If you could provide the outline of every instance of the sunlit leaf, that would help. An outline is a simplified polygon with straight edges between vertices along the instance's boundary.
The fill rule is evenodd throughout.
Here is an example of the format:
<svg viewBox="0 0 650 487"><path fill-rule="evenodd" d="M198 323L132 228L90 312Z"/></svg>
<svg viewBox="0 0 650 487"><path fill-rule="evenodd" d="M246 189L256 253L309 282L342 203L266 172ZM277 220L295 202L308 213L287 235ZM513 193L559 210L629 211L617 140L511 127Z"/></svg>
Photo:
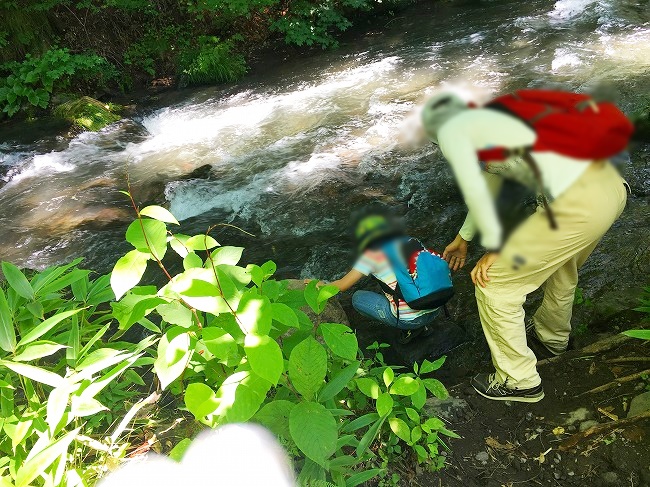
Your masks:
<svg viewBox="0 0 650 487"><path fill-rule="evenodd" d="M149 255L136 250L132 250L118 260L112 271L110 279L110 283L116 299L119 300L127 291L131 289L139 283L146 269Z"/></svg>
<svg viewBox="0 0 650 487"><path fill-rule="evenodd" d="M163 222L179 225L179 223L172 213L168 210L160 206L152 205L153 206L148 206L141 210L140 209L140 214Z"/></svg>
<svg viewBox="0 0 650 487"><path fill-rule="evenodd" d="M184 400L189 411L199 420L212 413L216 410L219 404L216 398L215 392L207 385L200 383L193 383L188 385L186 390Z"/></svg>
<svg viewBox="0 0 650 487"><path fill-rule="evenodd" d="M16 338L12 315L10 308L6 299L4 291L0 287L0 347L4 351L13 353L15 351L16 343Z"/></svg>
<svg viewBox="0 0 650 487"><path fill-rule="evenodd" d="M217 393L217 398L219 401L219 407L215 413L227 422L244 422L249 420L257 412L264 401L271 386L270 382L258 376L253 371L241 371L229 376L222 384Z"/></svg>
<svg viewBox="0 0 650 487"><path fill-rule="evenodd" d="M411 439L410 430L406 422L398 418L394 417L389 419L389 425L391 429L399 438L408 443Z"/></svg>
<svg viewBox="0 0 650 487"><path fill-rule="evenodd" d="M261 377L276 385L284 369L284 361L282 352L277 342L268 336L261 336L250 334L245 337L245 346L244 346L249 363L253 371Z"/></svg>
<svg viewBox="0 0 650 487"><path fill-rule="evenodd" d="M327 372L327 352L311 335L293 348L289 360L289 365L288 369L289 377L295 389L307 399L311 399L322 385Z"/></svg>
<svg viewBox="0 0 650 487"><path fill-rule="evenodd" d="M242 296L237 312L237 318L241 328L245 334L253 333L259 335L266 335L270 332L273 316L273 309L269 300L266 296L260 296L253 292L248 292Z"/></svg>
<svg viewBox="0 0 650 487"><path fill-rule="evenodd" d="M14 265L12 263L3 261L1 264L2 271L9 285L15 290L17 294L27 299L32 300L34 299L34 291L24 274Z"/></svg>
<svg viewBox="0 0 650 487"><path fill-rule="evenodd" d="M448 392L443 384L439 380L435 379L423 379L422 382L426 388L439 399L447 399L449 396Z"/></svg>
<svg viewBox="0 0 650 487"><path fill-rule="evenodd" d="M165 223L157 220L147 219L138 219L131 223L127 229L126 234L126 240L133 245L135 249L142 253L151 254L160 260L164 257L167 247L167 231Z"/></svg>
<svg viewBox="0 0 650 487"><path fill-rule="evenodd" d="M233 337L223 329L216 327L206 327L202 329L202 341L209 352L219 359L226 360L237 352L238 347Z"/></svg>
<svg viewBox="0 0 650 487"><path fill-rule="evenodd" d="M53 387L57 387L62 384L63 378L59 375L53 372L27 364L17 363L4 360L0 360L0 366L3 366L13 371L18 374L36 381Z"/></svg>
<svg viewBox="0 0 650 487"><path fill-rule="evenodd" d="M409 396L417 392L419 388L418 382L414 379L410 377L406 376L400 376L392 385L390 388L390 393L400 395Z"/></svg>
<svg viewBox="0 0 650 487"><path fill-rule="evenodd" d="M362 393L369 397L376 400L381 392L379 386L375 380L367 377L356 379L357 386Z"/></svg>
<svg viewBox="0 0 650 487"><path fill-rule="evenodd" d="M231 265L236 265L241 258L244 249L241 247L226 246L215 249L211 254L211 257L214 265L226 264Z"/></svg>
<svg viewBox="0 0 650 487"><path fill-rule="evenodd" d="M160 340L158 346L158 355L154 363L154 368L159 378L163 390L183 373L189 362L192 353L191 346L191 340L189 335L183 327L174 327L167 331Z"/></svg>
<svg viewBox="0 0 650 487"><path fill-rule="evenodd" d="M320 404L313 402L300 402L291 411L289 421L291 435L297 447L309 458L320 465L325 466L328 458L335 452L338 434L336 420L328 410Z"/></svg>
<svg viewBox="0 0 650 487"><path fill-rule="evenodd" d="M81 428L77 428L52 443L33 457L25 462L16 473L16 487L26 487L37 477L42 473L59 457L66 452L69 446L77 435Z"/></svg>
<svg viewBox="0 0 650 487"><path fill-rule="evenodd" d="M286 326L294 328L299 328L299 323L298 318L294 310L285 304L275 302L277 303L271 303L273 319Z"/></svg>
<svg viewBox="0 0 650 487"><path fill-rule="evenodd" d="M388 416L392 412L393 408L394 401L391 395L387 393L381 393L378 397L376 403L376 407L377 411L380 416Z"/></svg>
<svg viewBox="0 0 650 487"><path fill-rule="evenodd" d="M420 374L426 374L434 371L439 369L444 363L446 359L446 356L443 356L433 362L429 362L426 358L422 363L420 370Z"/></svg>
<svg viewBox="0 0 650 487"><path fill-rule="evenodd" d="M49 341L38 341L40 342L35 342L27 346L18 354L13 357L13 360L18 361L24 361L24 362L36 360L53 354L62 349L68 347Z"/></svg>
<svg viewBox="0 0 650 487"><path fill-rule="evenodd" d="M320 325L319 330L328 346L333 353L347 360L355 360L358 352L358 344L356 336L350 328L343 324L331 323L325 323Z"/></svg>

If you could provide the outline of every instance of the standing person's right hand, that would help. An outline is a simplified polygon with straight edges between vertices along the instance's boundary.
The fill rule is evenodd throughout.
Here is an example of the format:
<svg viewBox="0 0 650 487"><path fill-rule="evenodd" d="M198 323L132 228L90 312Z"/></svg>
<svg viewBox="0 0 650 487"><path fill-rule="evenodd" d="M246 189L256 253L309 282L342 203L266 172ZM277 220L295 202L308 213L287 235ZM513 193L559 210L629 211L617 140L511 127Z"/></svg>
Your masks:
<svg viewBox="0 0 650 487"><path fill-rule="evenodd" d="M449 264L451 270L455 271L463 267L465 264L467 254L468 242L459 235L457 235L455 239L446 247L443 253L443 257Z"/></svg>

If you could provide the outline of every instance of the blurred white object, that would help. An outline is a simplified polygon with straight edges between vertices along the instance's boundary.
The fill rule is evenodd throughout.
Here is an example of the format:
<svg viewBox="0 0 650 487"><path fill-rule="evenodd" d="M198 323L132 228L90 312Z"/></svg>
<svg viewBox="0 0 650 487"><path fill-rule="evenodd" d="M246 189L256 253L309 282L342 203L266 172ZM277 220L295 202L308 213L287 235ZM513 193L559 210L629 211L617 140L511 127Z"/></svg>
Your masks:
<svg viewBox="0 0 650 487"><path fill-rule="evenodd" d="M131 461L99 482L97 487L154 487L167 486L182 487L196 485L207 487L255 487L259 486L282 487L291 487L295 485L291 464L284 450L270 433L260 426L251 424L234 424L224 426L216 430L203 432L193 441L180 463L175 462L167 457L155 454L147 454L143 459Z"/></svg>

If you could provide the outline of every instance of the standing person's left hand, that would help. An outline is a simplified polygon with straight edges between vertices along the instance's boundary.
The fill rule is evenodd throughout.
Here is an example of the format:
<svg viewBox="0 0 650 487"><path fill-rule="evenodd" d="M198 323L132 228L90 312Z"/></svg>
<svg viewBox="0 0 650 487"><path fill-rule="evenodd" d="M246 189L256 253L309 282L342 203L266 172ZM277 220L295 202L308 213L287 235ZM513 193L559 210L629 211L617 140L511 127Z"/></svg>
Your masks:
<svg viewBox="0 0 650 487"><path fill-rule="evenodd" d="M488 281L490 280L488 276L488 271L489 269L497 259L499 257L499 253L495 252L488 252L481 257L473 269L470 274L472 280L475 285L478 283L481 287L486 287Z"/></svg>

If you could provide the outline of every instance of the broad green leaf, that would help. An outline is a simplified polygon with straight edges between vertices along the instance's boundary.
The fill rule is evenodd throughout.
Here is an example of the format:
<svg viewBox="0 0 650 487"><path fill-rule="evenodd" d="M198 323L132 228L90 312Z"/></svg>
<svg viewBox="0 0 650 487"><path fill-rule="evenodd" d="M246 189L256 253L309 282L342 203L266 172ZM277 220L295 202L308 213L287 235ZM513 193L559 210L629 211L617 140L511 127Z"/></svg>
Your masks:
<svg viewBox="0 0 650 487"><path fill-rule="evenodd" d="M63 382L63 378L59 375L53 372L27 364L17 363L4 360L0 360L0 366L3 366L18 374L41 383L54 387L60 386Z"/></svg>
<svg viewBox="0 0 650 487"><path fill-rule="evenodd" d="M118 260L112 271L110 279L111 287L115 295L115 299L118 300L128 291L138 284L146 270L149 255L136 250L132 250Z"/></svg>
<svg viewBox="0 0 650 487"><path fill-rule="evenodd" d="M226 246L215 249L211 254L212 260L215 265L225 264L230 265L237 265L242 255L244 248L241 247Z"/></svg>
<svg viewBox="0 0 650 487"><path fill-rule="evenodd" d="M181 462L182 458L193 441L189 438L184 438L178 443L173 447L168 456L173 460L177 462Z"/></svg>
<svg viewBox="0 0 650 487"><path fill-rule="evenodd" d="M223 287L224 285L222 282L225 276L228 280L227 284L231 284L235 288L229 293L234 296L245 288L251 281L251 275L243 267L225 264L220 264L214 267L217 271L217 273L224 296L230 299L230 297L227 293L228 290ZM270 298L272 297L267 293L261 293ZM263 283L263 287L265 287L267 283ZM271 283L276 281L267 281Z"/></svg>
<svg viewBox="0 0 650 487"><path fill-rule="evenodd" d="M390 388L390 393L398 395L409 396L417 392L419 388L418 382L414 379L410 377L406 376L400 376L392 385Z"/></svg>
<svg viewBox="0 0 650 487"><path fill-rule="evenodd" d="M266 427L276 435L290 440L289 419L290 413L296 404L286 400L274 400L261 408L252 419Z"/></svg>
<svg viewBox="0 0 650 487"><path fill-rule="evenodd" d="M16 338L12 314L4 292L0 287L0 348L7 352L14 353L16 346Z"/></svg>
<svg viewBox="0 0 650 487"><path fill-rule="evenodd" d="M62 349L68 347L49 341L37 341L39 342L34 342L27 346L18 354L13 357L13 360L26 362L36 360L53 354Z"/></svg>
<svg viewBox="0 0 650 487"><path fill-rule="evenodd" d="M399 438L408 443L411 441L411 437L410 430L406 422L398 418L394 417L389 419L389 425L391 429Z"/></svg>
<svg viewBox="0 0 650 487"><path fill-rule="evenodd" d="M36 301L25 304L25 308L37 318L40 319L44 319L44 309L42 303L41 303L37 301Z"/></svg>
<svg viewBox="0 0 650 487"><path fill-rule="evenodd" d="M148 294L151 292L155 292L155 288L150 290L146 287L142 288L136 287L129 293L122 298L120 302L110 303L113 310L113 316L119 321L119 330L127 331L133 324L138 322L153 311L157 306L166 302L166 300L154 294Z"/></svg>
<svg viewBox="0 0 650 487"><path fill-rule="evenodd" d="M76 269L51 282L45 285L39 290L38 294L44 296L48 294L57 292L75 283L87 278L90 272L89 270Z"/></svg>
<svg viewBox="0 0 650 487"><path fill-rule="evenodd" d="M333 285L329 284L319 288L317 297L318 311L319 314L323 312L330 298L339 293L339 289Z"/></svg>
<svg viewBox="0 0 650 487"><path fill-rule="evenodd" d="M379 386L375 380L367 377L356 379L357 386L362 393L369 397L376 400L379 396L380 390Z"/></svg>
<svg viewBox="0 0 650 487"><path fill-rule="evenodd" d="M411 431L411 440L410 444L412 445L416 443L422 438L423 434L422 430L420 426L415 426ZM419 424L419 419L418 422Z"/></svg>
<svg viewBox="0 0 650 487"><path fill-rule="evenodd" d="M646 340L650 340L650 330L628 330L622 333L625 335L634 338L642 339Z"/></svg>
<svg viewBox="0 0 650 487"><path fill-rule="evenodd" d="M157 220L147 219L138 219L131 223L127 229L125 237L128 242L132 244L134 248L140 252L147 254L151 254L158 259L162 260L166 252L167 246L167 231L165 223Z"/></svg>
<svg viewBox="0 0 650 487"><path fill-rule="evenodd" d="M74 382L78 382L85 379L90 379L95 373L133 357L132 353L122 351L110 348L100 348L92 352L82 361L76 367L77 372L70 377L70 381Z"/></svg>
<svg viewBox="0 0 650 487"><path fill-rule="evenodd" d="M244 348L246 352L248 360L252 370L261 377L276 385L284 370L284 361L282 352L277 342L268 336L261 336L250 334L245 337L245 344Z"/></svg>
<svg viewBox="0 0 650 487"><path fill-rule="evenodd" d="M444 363L446 359L446 356L443 356L433 362L429 362L426 358L422 363L420 370L420 374L426 374L434 371L439 369Z"/></svg>
<svg viewBox="0 0 650 487"><path fill-rule="evenodd" d="M414 444L413 448L416 452L418 456L418 461L422 461L426 460L429 456L429 455L425 448L420 445Z"/></svg>
<svg viewBox="0 0 650 487"><path fill-rule="evenodd" d="M272 314L273 319L286 326L294 328L299 328L299 323L298 318L294 310L285 304L276 302L271 304Z"/></svg>
<svg viewBox="0 0 650 487"><path fill-rule="evenodd" d="M227 378L222 384L217 393L217 398L219 405L216 414L221 417L224 422L245 422L251 419L255 415L266 398L267 394L271 387L271 383L264 379L258 376L253 371L242 371L235 373Z"/></svg>
<svg viewBox="0 0 650 487"><path fill-rule="evenodd" d="M159 378L163 390L183 373L189 362L192 353L190 336L183 327L174 327L167 331L160 340L158 346L158 355L154 363L154 368Z"/></svg>
<svg viewBox="0 0 650 487"><path fill-rule="evenodd" d="M376 437L379 430L385 421L386 417L382 417L375 421L372 425L368 430L363 436L356 449L356 454L358 458L362 457L366 450L372 443Z"/></svg>
<svg viewBox="0 0 650 487"><path fill-rule="evenodd" d="M353 474L346 480L345 487L355 487L364 483L383 473L385 470L378 468L372 468L374 469L365 470L361 472Z"/></svg>
<svg viewBox="0 0 650 487"><path fill-rule="evenodd" d="M24 439L30 435L33 430L32 428L33 424L33 419L27 420L22 420L17 423L10 429L8 424L5 428L5 431L12 440L12 450L16 453L16 448L22 443Z"/></svg>
<svg viewBox="0 0 650 487"><path fill-rule="evenodd" d="M392 412L393 408L394 401L391 395L387 393L381 393L378 397L376 403L376 407L377 411L380 416L388 416Z"/></svg>
<svg viewBox="0 0 650 487"><path fill-rule="evenodd" d="M148 206L141 210L140 209L140 214L158 220L162 222L175 224L179 226L179 223L172 213L168 210L160 206L152 205L153 206Z"/></svg>
<svg viewBox="0 0 650 487"><path fill-rule="evenodd" d="M194 250L189 248L185 245L190 237L186 235L180 234L176 234L168 237L168 241L173 250L183 259L188 253L188 252Z"/></svg>
<svg viewBox="0 0 650 487"><path fill-rule="evenodd" d="M76 309L55 314L46 320L42 322L21 338L16 347L19 348L36 340L52 329L55 326L64 320L82 311L82 309Z"/></svg>
<svg viewBox="0 0 650 487"><path fill-rule="evenodd" d="M267 279L273 275L276 272L277 268L276 264L272 261L268 261L263 264L262 264L261 268L264 273L264 278Z"/></svg>
<svg viewBox="0 0 650 487"><path fill-rule="evenodd" d="M201 257L193 252L189 252L183 260L183 266L185 270L192 268L202 268L204 263Z"/></svg>
<svg viewBox="0 0 650 487"><path fill-rule="evenodd" d="M174 290L180 295L187 304L198 310L217 315L221 313L230 311L230 309L222 297L219 288L213 284L204 280L194 279L185 280L179 281L173 285Z"/></svg>
<svg viewBox="0 0 650 487"><path fill-rule="evenodd" d="M56 433L56 429L60 422L66 410L70 393L65 386L53 389L48 397L46 409L47 414L46 421L49 427L50 434L53 435Z"/></svg>
<svg viewBox="0 0 650 487"><path fill-rule="evenodd" d="M208 235L197 235L188 238L184 243L186 248L193 251L208 250L213 248L219 246L219 243L212 237Z"/></svg>
<svg viewBox="0 0 650 487"><path fill-rule="evenodd" d="M386 367L382 375L383 380L386 387L390 386L394 379L394 372L391 367Z"/></svg>
<svg viewBox="0 0 650 487"><path fill-rule="evenodd" d="M327 371L327 353L323 347L311 336L310 336L294 347L289 358L289 364L288 371L291 382L296 390L307 399L311 399L323 384Z"/></svg>
<svg viewBox="0 0 650 487"><path fill-rule="evenodd" d="M435 396L440 399L447 399L449 396L448 392L443 384L439 380L435 379L423 379L422 382L426 388Z"/></svg>
<svg viewBox="0 0 650 487"><path fill-rule="evenodd" d="M442 428L444 428L445 424L444 423L441 419L434 417L435 418L430 418L425 421L422 426L423 426L424 431L428 432L432 431L436 431Z"/></svg>
<svg viewBox="0 0 650 487"><path fill-rule="evenodd" d="M75 417L82 417L91 416L108 409L101 402L94 398L81 395L71 395L71 414Z"/></svg>
<svg viewBox="0 0 650 487"><path fill-rule="evenodd" d="M304 290L304 297L307 303L314 313L319 314L318 297L319 292L318 287L318 280L311 280L306 286Z"/></svg>
<svg viewBox="0 0 650 487"><path fill-rule="evenodd" d="M215 392L208 386L202 383L192 383L187 386L185 393L184 401L187 408L195 417L198 421L216 410L219 404L216 398Z"/></svg>
<svg viewBox="0 0 650 487"><path fill-rule="evenodd" d="M411 408L405 408L405 410L409 419L418 424L420 423L420 417L417 411Z"/></svg>
<svg viewBox="0 0 650 487"><path fill-rule="evenodd" d="M337 423L331 413L322 405L314 402L300 402L290 412L289 425L292 438L297 446L308 458L322 466L326 466L327 459L335 452L338 435Z"/></svg>
<svg viewBox="0 0 650 487"><path fill-rule="evenodd" d="M29 300L33 300L35 295L31 285L23 273L16 266L11 263L3 261L1 264L2 271L9 285L15 290L17 294Z"/></svg>
<svg viewBox="0 0 650 487"><path fill-rule="evenodd" d="M355 431L369 425L374 422L381 418L379 416L377 413L368 413L353 420L349 423L343 426L342 431L348 433Z"/></svg>
<svg viewBox="0 0 650 487"><path fill-rule="evenodd" d="M41 474L59 457L67 451L69 446L75 438L79 432L80 428L77 428L52 443L33 457L25 462L16 473L16 487L26 487Z"/></svg>
<svg viewBox="0 0 650 487"><path fill-rule="evenodd" d="M360 365L360 361L355 361L340 371L325 385L318 395L318 401L322 403L334 398L338 393L344 389L346 385L350 382L356 373Z"/></svg>
<svg viewBox="0 0 650 487"><path fill-rule="evenodd" d="M266 296L260 296L251 291L242 296L237 312L237 316L238 322L243 332L247 334L267 335L270 330L273 317L273 309L269 300Z"/></svg>
<svg viewBox="0 0 650 487"><path fill-rule="evenodd" d="M228 333L222 329L217 327L206 327L202 329L202 341L209 352L217 358L223 360L227 360L232 355L236 354L238 349L237 345L233 337Z"/></svg>
<svg viewBox="0 0 650 487"><path fill-rule="evenodd" d="M161 304L156 307L156 311L160 314L164 321L170 324L177 325L187 328L193 325L193 316L191 310L178 301L174 301L166 304Z"/></svg>
<svg viewBox="0 0 650 487"><path fill-rule="evenodd" d="M427 396L425 386L419 378L415 380L418 384L418 389L415 393L410 396L411 401L414 407L419 410L425 405Z"/></svg>
<svg viewBox="0 0 650 487"><path fill-rule="evenodd" d="M358 352L358 344L356 336L350 328L342 324L332 323L325 323L320 325L319 329L324 338L325 342L333 353L347 360L355 360Z"/></svg>
<svg viewBox="0 0 650 487"><path fill-rule="evenodd" d="M256 286L260 287L265 278L265 274L261 267L257 265L253 264L249 264L246 268L246 270L251 276L252 281Z"/></svg>

